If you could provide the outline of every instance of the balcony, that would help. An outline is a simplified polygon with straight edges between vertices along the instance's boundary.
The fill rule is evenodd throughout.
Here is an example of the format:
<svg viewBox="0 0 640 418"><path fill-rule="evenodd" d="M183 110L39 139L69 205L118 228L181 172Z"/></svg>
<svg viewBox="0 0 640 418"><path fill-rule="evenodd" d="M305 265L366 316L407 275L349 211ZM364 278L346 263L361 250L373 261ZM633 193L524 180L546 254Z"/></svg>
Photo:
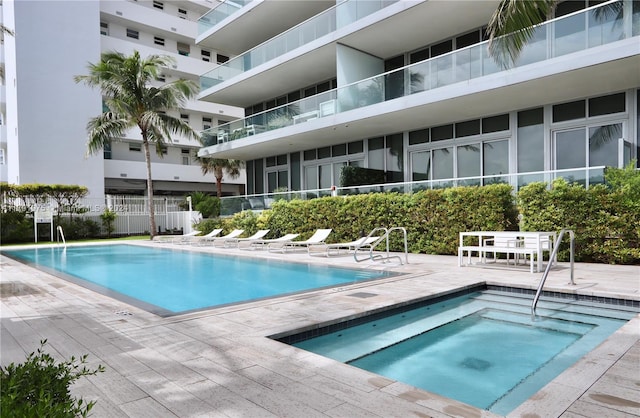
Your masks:
<svg viewBox="0 0 640 418"><path fill-rule="evenodd" d="M358 136L384 134L383 128L396 124L393 130L412 129L410 119L418 120L425 126L431 116L434 123L445 122L443 112L456 113L462 104L475 107L485 112L504 112L515 108L538 105L535 100L548 85L551 76L555 87L546 93L550 101L554 99L555 90L567 94L566 89L578 89L582 95L598 84L596 80L604 77L611 88L619 89L630 88L640 83L640 74L637 70L640 63L640 43L636 39L640 34L640 6L633 9L631 1L614 1L546 22L537 27L532 40L523 50L514 68L505 70L497 66L487 52L487 41L370 78L330 91L241 119L203 132L206 147L248 138L290 126L286 143L293 143L291 135L301 133L303 125L309 124L308 130L324 128L323 138L338 137L337 125L358 120L364 125ZM229 146L201 150L200 155L215 154L221 158L243 158L236 149L233 157ZM496 103L494 89L510 88L512 92L509 96ZM565 55L591 50L591 54L579 54L577 59L567 60ZM439 104L439 109L424 109L428 101ZM616 14L601 13L605 6L617 10ZM412 118L410 108L424 106ZM351 112L366 107L370 110L367 114ZM484 82L468 83L484 76ZM254 154L260 152L253 140ZM395 112L396 116L402 112L405 117L390 117ZM351 124L350 129L354 134L355 124ZM370 117L378 115L378 123ZM356 117L347 119L347 112ZM272 135L263 142L277 137Z"/></svg>
<svg viewBox="0 0 640 418"><path fill-rule="evenodd" d="M154 31L149 28L157 29L167 34L181 34L195 39L197 31L197 23L189 20L183 19L176 15L174 16L164 12L140 5L130 1L108 1L100 3L100 12L107 14L127 25L131 25L135 23L136 27L146 27L148 31Z"/></svg>
<svg viewBox="0 0 640 418"><path fill-rule="evenodd" d="M203 91L232 78L305 45L309 44L321 38L334 32L339 28L350 24L374 13L398 1L396 0L374 0L363 2L352 0L347 0L331 8L265 42L204 74L200 78L201 91Z"/></svg>

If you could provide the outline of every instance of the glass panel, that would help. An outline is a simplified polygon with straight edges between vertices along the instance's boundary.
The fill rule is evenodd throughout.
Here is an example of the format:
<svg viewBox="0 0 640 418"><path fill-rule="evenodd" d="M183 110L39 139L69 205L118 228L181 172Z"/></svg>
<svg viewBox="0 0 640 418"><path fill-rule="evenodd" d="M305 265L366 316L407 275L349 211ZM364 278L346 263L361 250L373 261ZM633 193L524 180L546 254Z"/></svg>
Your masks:
<svg viewBox="0 0 640 418"><path fill-rule="evenodd" d="M342 168L348 164L345 162L339 162L333 164L333 181L332 186L335 185L339 185L340 181L340 176Z"/></svg>
<svg viewBox="0 0 640 418"><path fill-rule="evenodd" d="M381 170L385 170L384 161L384 138L373 138L369 139L368 164L368 168L376 169Z"/></svg>
<svg viewBox="0 0 640 418"><path fill-rule="evenodd" d="M319 188L329 188L333 185L332 180L332 164L327 164L325 165L321 165L318 167L319 177Z"/></svg>
<svg viewBox="0 0 640 418"><path fill-rule="evenodd" d="M387 181L390 182L400 182L404 181L403 160L403 134L394 134L386 137L387 147L386 159Z"/></svg>
<svg viewBox="0 0 640 418"><path fill-rule="evenodd" d="M595 9L587 12L588 23L589 27L588 32L588 46L593 47L602 45L620 40L625 38L625 32L623 23L624 19L623 10L624 9L623 2L619 2ZM619 7L618 12L614 11ZM639 2L634 1L634 4Z"/></svg>
<svg viewBox="0 0 640 418"><path fill-rule="evenodd" d="M457 138L476 135L480 134L480 118L475 120L460 122L455 124L455 135Z"/></svg>
<svg viewBox="0 0 640 418"><path fill-rule="evenodd" d="M362 141L353 141L355 142L350 142L348 145L348 152L349 154L353 154L362 153L364 150L364 142Z"/></svg>
<svg viewBox="0 0 640 418"><path fill-rule="evenodd" d="M343 156L347 154L346 145L347 144L340 144L332 147L332 156L336 157L337 156Z"/></svg>
<svg viewBox="0 0 640 418"><path fill-rule="evenodd" d="M543 25L536 28L531 39L522 50L517 61L517 66L521 66L546 60L548 57L547 39L548 35L549 25Z"/></svg>
<svg viewBox="0 0 640 418"><path fill-rule="evenodd" d="M415 152L411 154L412 176L412 181L430 180L430 174L431 156L430 151L423 151L421 152Z"/></svg>
<svg viewBox="0 0 640 418"><path fill-rule="evenodd" d="M436 141L449 139L453 139L453 124L447 125L431 128L431 141Z"/></svg>
<svg viewBox="0 0 640 418"><path fill-rule="evenodd" d="M458 177L473 177L480 176L481 172L481 153L480 144L471 144L457 147L457 165Z"/></svg>
<svg viewBox="0 0 640 418"><path fill-rule="evenodd" d="M301 189L300 166L301 168L300 159L300 152L290 153L291 175L291 190L299 190Z"/></svg>
<svg viewBox="0 0 640 418"><path fill-rule="evenodd" d="M494 132L505 131L509 129L509 115L507 114L495 116L482 119L482 133L490 133Z"/></svg>
<svg viewBox="0 0 640 418"><path fill-rule="evenodd" d="M543 108L538 108L518 113L517 146L517 161L518 173L527 172L540 171L544 170L544 139Z"/></svg>
<svg viewBox="0 0 640 418"><path fill-rule="evenodd" d="M432 163L433 167L433 179L448 179L453 178L453 149L450 147L446 148L433 150L433 159Z"/></svg>
<svg viewBox="0 0 640 418"><path fill-rule="evenodd" d="M586 166L585 128L581 128L575 130L565 131L556 133L555 140L556 168L558 170L582 167Z"/></svg>
<svg viewBox="0 0 640 418"><path fill-rule="evenodd" d="M277 182L277 173L275 172L270 172L268 173L267 174L267 190L270 194L272 192L278 187Z"/></svg>
<svg viewBox="0 0 640 418"><path fill-rule="evenodd" d="M555 32L554 41L554 57L563 55L581 50L585 48L585 36L584 32L586 27L585 16L583 13L566 17L555 22L554 27Z"/></svg>
<svg viewBox="0 0 640 418"><path fill-rule="evenodd" d="M263 161L264 160L260 159L255 161L255 194L259 194L264 193L264 174Z"/></svg>
<svg viewBox="0 0 640 418"><path fill-rule="evenodd" d="M585 106L586 102L583 100L576 101L562 104L554 105L553 108L553 122L558 122L570 120L579 119L585 118Z"/></svg>
<svg viewBox="0 0 640 418"><path fill-rule="evenodd" d="M409 132L409 145L412 145L424 143L428 143L429 141L429 129L424 129L422 130L421 130Z"/></svg>
<svg viewBox="0 0 640 418"><path fill-rule="evenodd" d="M589 166L601 166L618 167L618 144L619 140L622 136L622 124L613 124L589 128Z"/></svg>
<svg viewBox="0 0 640 418"><path fill-rule="evenodd" d="M288 171L286 170L281 170L283 171L278 171L277 175L278 175L277 183L279 188L289 187L288 178Z"/></svg>
<svg viewBox="0 0 640 418"><path fill-rule="evenodd" d="M610 114L624 112L626 107L625 104L625 92L611 95L594 98L588 100L589 110L589 116L594 116Z"/></svg>
<svg viewBox="0 0 640 418"><path fill-rule="evenodd" d="M318 174L316 166L309 166L304 168L305 180L305 190L314 190L318 188Z"/></svg>
<svg viewBox="0 0 640 418"><path fill-rule="evenodd" d="M508 140L497 141L485 142L483 145L483 176L489 176L507 174L509 173L509 144ZM496 177L485 180L485 184L501 182L506 182L508 181L506 177Z"/></svg>

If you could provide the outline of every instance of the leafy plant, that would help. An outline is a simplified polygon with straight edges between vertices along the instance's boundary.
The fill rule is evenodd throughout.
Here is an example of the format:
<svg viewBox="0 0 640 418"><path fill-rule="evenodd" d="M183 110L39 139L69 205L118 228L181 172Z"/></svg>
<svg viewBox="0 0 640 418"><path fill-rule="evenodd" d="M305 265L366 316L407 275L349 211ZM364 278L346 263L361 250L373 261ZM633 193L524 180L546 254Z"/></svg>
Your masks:
<svg viewBox="0 0 640 418"><path fill-rule="evenodd" d="M72 398L70 391L70 386L81 377L90 376L105 371L104 367L100 365L95 369L90 369L85 366L87 354L77 359L73 356L69 361L58 362L49 354L44 351L44 347L47 342L46 338L40 342L41 346L37 351L29 354L25 362L17 365L12 363L5 368L0 366L0 380L2 391L0 398L0 408L4 417L86 417L95 404L95 401L86 402L81 398Z"/></svg>
<svg viewBox="0 0 640 418"><path fill-rule="evenodd" d="M114 224L117 214L106 207L104 211L100 216L102 223L103 227L106 231L109 238L111 237L111 233L115 230Z"/></svg>

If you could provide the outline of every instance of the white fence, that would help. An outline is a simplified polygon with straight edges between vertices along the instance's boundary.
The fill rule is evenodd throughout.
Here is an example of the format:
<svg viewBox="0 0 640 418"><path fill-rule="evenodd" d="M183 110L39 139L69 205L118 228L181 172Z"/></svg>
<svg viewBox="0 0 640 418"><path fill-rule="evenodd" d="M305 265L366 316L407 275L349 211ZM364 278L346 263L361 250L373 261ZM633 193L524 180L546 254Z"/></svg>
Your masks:
<svg viewBox="0 0 640 418"><path fill-rule="evenodd" d="M59 215L67 219L71 217L90 220L102 227L102 220L99 216L108 209L117 214L113 223L114 229L111 235L140 235L149 233L150 226L148 206L148 199L144 197L132 196L118 196L108 195L103 199L84 198L78 201L71 207L58 208L57 204L53 201L33 203L21 201L20 199L4 199L4 205L8 207L22 208L34 213L35 217L39 218L38 214L45 214L54 220ZM190 210L184 198L168 197L154 198L154 209L157 233L165 233L169 231L187 233L193 230L193 224L202 218L199 212Z"/></svg>

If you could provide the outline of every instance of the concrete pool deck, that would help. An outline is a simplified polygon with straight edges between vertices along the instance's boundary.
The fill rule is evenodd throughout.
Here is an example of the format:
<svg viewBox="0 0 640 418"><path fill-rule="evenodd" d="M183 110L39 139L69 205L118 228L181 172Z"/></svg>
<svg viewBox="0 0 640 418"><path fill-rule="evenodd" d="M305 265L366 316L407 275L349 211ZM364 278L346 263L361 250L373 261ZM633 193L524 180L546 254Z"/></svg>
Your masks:
<svg viewBox="0 0 640 418"><path fill-rule="evenodd" d="M271 340L270 336L358 315L376 309L480 283L536 288L541 275L520 269L457 267L457 257L409 254L409 264L356 263L351 256L330 257L310 256L305 252L283 254L162 243L162 247L360 268L389 269L405 275L163 318L30 267L0 254L0 364L23 362L27 354L37 349L42 338L49 340L45 350L58 358L88 354L89 366L104 365L107 372L78 381L72 393L87 400L97 400L91 416L104 417L493 417L497 415ZM512 417L640 417L640 314L507 416ZM569 285L568 263L562 263L550 273L544 289L640 301L640 266L617 266L575 263L575 286ZM159 245L146 241L132 241L136 245Z"/></svg>

